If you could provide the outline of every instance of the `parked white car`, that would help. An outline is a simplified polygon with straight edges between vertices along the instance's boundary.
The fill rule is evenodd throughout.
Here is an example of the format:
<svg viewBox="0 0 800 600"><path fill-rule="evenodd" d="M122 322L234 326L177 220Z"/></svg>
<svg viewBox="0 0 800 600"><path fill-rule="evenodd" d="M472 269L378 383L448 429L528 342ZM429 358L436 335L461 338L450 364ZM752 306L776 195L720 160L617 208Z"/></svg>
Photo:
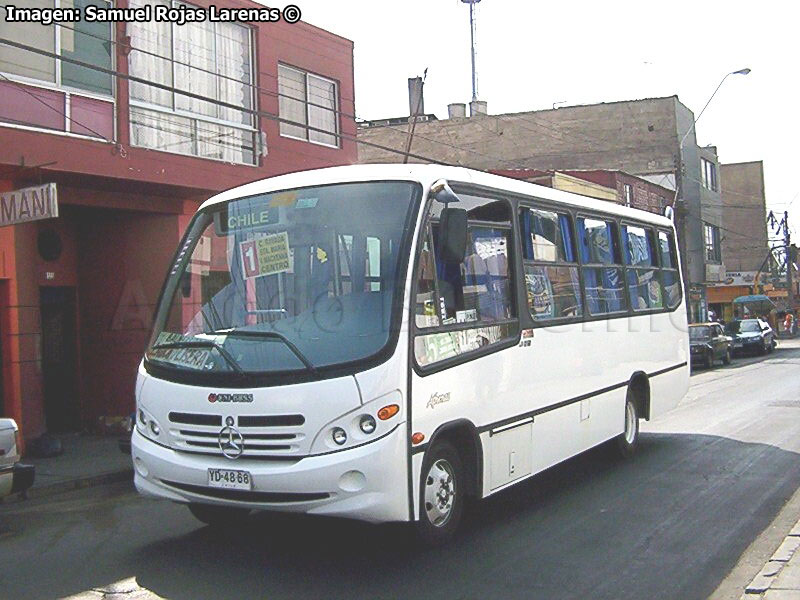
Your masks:
<svg viewBox="0 0 800 600"><path fill-rule="evenodd" d="M19 447L18 443L19 435L17 424L13 419L5 418L0 418L0 498L26 490L34 483L34 465L25 465L19 462Z"/></svg>

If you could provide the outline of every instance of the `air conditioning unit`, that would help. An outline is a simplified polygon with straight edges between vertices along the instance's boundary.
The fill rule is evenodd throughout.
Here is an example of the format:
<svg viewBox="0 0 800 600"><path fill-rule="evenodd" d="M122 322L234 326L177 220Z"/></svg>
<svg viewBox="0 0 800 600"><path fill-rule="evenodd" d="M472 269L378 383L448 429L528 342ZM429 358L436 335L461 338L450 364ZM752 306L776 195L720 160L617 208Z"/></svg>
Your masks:
<svg viewBox="0 0 800 600"><path fill-rule="evenodd" d="M720 282L724 281L726 271L724 264L720 264L706 263L706 276L705 278L707 282Z"/></svg>

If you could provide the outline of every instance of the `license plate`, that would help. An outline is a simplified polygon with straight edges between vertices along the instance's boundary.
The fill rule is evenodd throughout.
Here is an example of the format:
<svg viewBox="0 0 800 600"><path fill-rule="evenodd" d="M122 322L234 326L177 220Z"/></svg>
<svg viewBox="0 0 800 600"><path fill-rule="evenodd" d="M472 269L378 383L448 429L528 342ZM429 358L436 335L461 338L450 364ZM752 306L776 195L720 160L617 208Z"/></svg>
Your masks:
<svg viewBox="0 0 800 600"><path fill-rule="evenodd" d="M252 490L252 477L249 472L240 470L220 469L208 468L208 484L210 487L231 489L248 490Z"/></svg>

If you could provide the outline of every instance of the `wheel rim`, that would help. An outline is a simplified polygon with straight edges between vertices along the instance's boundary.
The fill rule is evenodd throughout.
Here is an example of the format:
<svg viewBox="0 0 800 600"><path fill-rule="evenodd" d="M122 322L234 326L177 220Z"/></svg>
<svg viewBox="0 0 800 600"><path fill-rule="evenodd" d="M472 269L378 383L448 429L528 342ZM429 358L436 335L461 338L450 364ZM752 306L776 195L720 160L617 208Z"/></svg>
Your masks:
<svg viewBox="0 0 800 600"><path fill-rule="evenodd" d="M454 507L457 490L453 467L446 459L439 459L432 464L426 477L425 484L424 500L427 517L430 523L436 527L442 527L449 521Z"/></svg>
<svg viewBox="0 0 800 600"><path fill-rule="evenodd" d="M626 402L625 419L625 440L628 445L632 445L634 443L636 435L636 417L634 408L631 402Z"/></svg>

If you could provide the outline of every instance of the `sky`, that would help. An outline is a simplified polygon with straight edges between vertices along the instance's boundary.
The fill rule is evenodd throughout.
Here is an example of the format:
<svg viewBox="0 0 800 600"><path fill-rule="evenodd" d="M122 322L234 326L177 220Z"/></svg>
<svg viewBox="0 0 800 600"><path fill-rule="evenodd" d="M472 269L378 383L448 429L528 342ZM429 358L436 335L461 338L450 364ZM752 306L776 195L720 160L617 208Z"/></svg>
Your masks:
<svg viewBox="0 0 800 600"><path fill-rule="evenodd" d="M477 9L477 62L479 98L487 101L490 114L552 108L554 102L573 105L675 95L697 115L726 74L746 67L753 70L748 76L729 76L697 123L699 145L716 144L721 163L764 161L767 205L777 211L790 210L790 224L800 242L800 182L796 179L800 125L796 111L798 82L796 27L800 17L800 2L680 1L665 3L614 1L533 2L529 0L482 0ZM355 89L356 115L364 120L408 115L407 79L428 70L425 88L425 111L446 119L448 102L470 102L471 90L468 6L459 0L408 0L400 2L341 0L292 0L301 8L304 21L350 39L355 43Z"/></svg>

